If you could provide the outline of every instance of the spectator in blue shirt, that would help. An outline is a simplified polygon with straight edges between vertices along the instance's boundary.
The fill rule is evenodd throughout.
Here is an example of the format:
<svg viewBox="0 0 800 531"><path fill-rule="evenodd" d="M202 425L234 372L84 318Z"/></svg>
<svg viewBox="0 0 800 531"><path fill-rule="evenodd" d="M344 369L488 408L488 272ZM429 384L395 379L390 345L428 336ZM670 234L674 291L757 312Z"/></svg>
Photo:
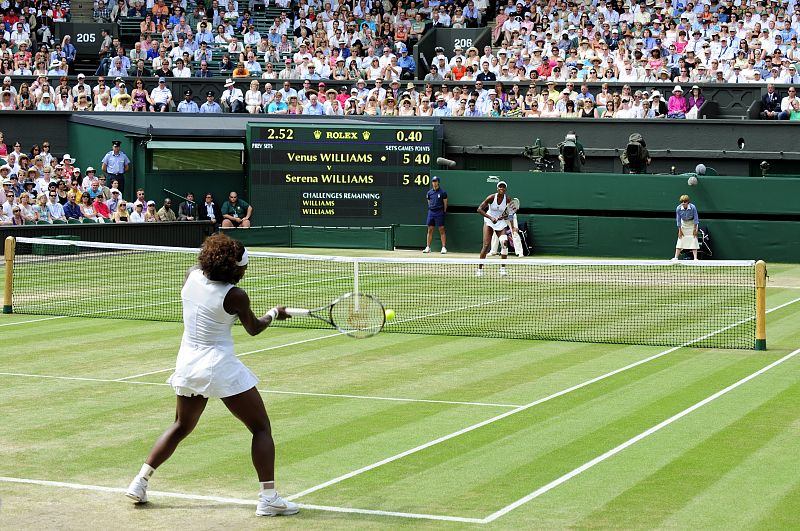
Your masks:
<svg viewBox="0 0 800 531"><path fill-rule="evenodd" d="M305 108L303 114L310 115L325 115L325 109L323 105L319 104L318 97L316 93L311 93L308 98L309 102Z"/></svg>
<svg viewBox="0 0 800 531"><path fill-rule="evenodd" d="M207 22L200 22L200 30L196 37L197 44L204 42L209 45L213 44L214 37L212 33L207 28Z"/></svg>
<svg viewBox="0 0 800 531"><path fill-rule="evenodd" d="M193 94L191 90L186 90L184 94L185 98L178 106L177 111L181 113L199 113L200 110L197 104L193 99Z"/></svg>
<svg viewBox="0 0 800 531"><path fill-rule="evenodd" d="M267 108L267 114L286 114L288 107L288 103L284 102L282 97L283 93L279 91L275 93L275 97L273 101L269 105Z"/></svg>
<svg viewBox="0 0 800 531"><path fill-rule="evenodd" d="M687 249L691 250L693 255L694 260L698 260L698 255L699 243L697 238L699 226L699 218L697 210L694 204L690 203L688 194L680 196L680 203L676 209L676 220L678 231L678 237L676 245L675 254L673 260L677 260L682 250Z"/></svg>
<svg viewBox="0 0 800 531"><path fill-rule="evenodd" d="M50 92L44 92L41 97L41 101L38 104L36 109L40 111L55 111L55 105L51 101Z"/></svg>
<svg viewBox="0 0 800 531"><path fill-rule="evenodd" d="M595 103L595 98L589 91L589 86L585 84L581 85L579 94L576 96L575 101L577 103L584 99L588 99Z"/></svg>
<svg viewBox="0 0 800 531"><path fill-rule="evenodd" d="M63 210L64 216L67 220L72 219L80 219L82 215L80 207L76 202L76 195L72 190L67 193L68 202L64 205Z"/></svg>
<svg viewBox="0 0 800 531"><path fill-rule="evenodd" d="M401 77L404 79L413 79L416 71L416 65L414 59L408 54L408 50L405 45L401 45L400 51L401 55L398 59L397 63L401 70Z"/></svg>
<svg viewBox="0 0 800 531"><path fill-rule="evenodd" d="M437 105L434 109L432 115L435 116L442 116L447 117L451 116L451 110L447 105L445 99L443 95L439 95L437 98Z"/></svg>
<svg viewBox="0 0 800 531"><path fill-rule="evenodd" d="M199 112L202 113L222 113L222 109L220 105L214 100L214 93L211 91L207 91L207 99L205 103L200 107Z"/></svg>

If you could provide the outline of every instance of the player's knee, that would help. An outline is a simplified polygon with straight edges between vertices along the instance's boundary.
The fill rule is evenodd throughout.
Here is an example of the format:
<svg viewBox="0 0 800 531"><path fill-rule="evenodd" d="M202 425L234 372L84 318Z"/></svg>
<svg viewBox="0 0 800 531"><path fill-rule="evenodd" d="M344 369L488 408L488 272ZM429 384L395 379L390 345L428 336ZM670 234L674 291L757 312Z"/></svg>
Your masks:
<svg viewBox="0 0 800 531"><path fill-rule="evenodd" d="M506 247L508 243L508 236L504 234L500 236L499 239L500 242L503 247Z"/></svg>
<svg viewBox="0 0 800 531"><path fill-rule="evenodd" d="M248 424L248 428L253 435L262 434L271 437L271 427L270 423L268 419L263 419Z"/></svg>
<svg viewBox="0 0 800 531"><path fill-rule="evenodd" d="M173 426L173 432L174 436L181 440L185 438L192 432L195 427L197 423L195 422L177 419Z"/></svg>

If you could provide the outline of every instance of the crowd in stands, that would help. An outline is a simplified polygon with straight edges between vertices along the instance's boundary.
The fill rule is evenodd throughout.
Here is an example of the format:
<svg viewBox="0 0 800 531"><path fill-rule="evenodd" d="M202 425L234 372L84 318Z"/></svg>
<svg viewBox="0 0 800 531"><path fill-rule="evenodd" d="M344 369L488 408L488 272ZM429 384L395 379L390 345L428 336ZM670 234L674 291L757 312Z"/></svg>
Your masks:
<svg viewBox="0 0 800 531"><path fill-rule="evenodd" d="M24 39L5 44L1 74L29 73L41 76L30 85L0 96L0 109L14 108L146 111L216 112L220 110L290 114L328 114L486 116L686 117L697 109L694 85L709 83L798 84L800 4L794 0L779 3L748 0L694 3L681 0L558 2L539 0L508 0L505 5L473 0L402 2L395 4L373 0L276 2L281 11L264 35L258 32L252 12L263 5L252 0L246 5L235 0L211 0L210 6L187 5L185 0L135 2L120 0L111 8L97 0L94 18L103 22L141 16L139 39L129 51L105 31L97 74L120 80L91 88L71 87L60 77L70 69L68 39L51 51L18 51ZM408 50L432 27L477 27L494 20L493 44L500 47L436 49L424 76ZM210 77L218 73L227 78L220 101L196 100L194 94L183 94L186 105L177 104L169 92L127 86L126 78ZM590 108L574 87L581 84L612 84L611 94L589 92L594 105ZM623 83L644 83L658 88L636 96L615 88ZM789 94L788 107L778 110L779 117L788 119L800 112L795 97ZM398 88L419 77L430 84L423 89ZM326 80L349 84L344 90L327 89ZM236 80L250 80L249 91L236 88ZM60 79L53 88L47 78Z"/></svg>
<svg viewBox="0 0 800 531"><path fill-rule="evenodd" d="M84 172L74 164L78 161L66 153L60 159L50 153L50 143L46 140L31 147L30 152L24 151L18 141L9 146L5 144L4 134L0 131L0 162L6 161L0 168L0 181L3 191L0 201L0 225L16 225L89 222L160 222L208 220L219 226L249 228L253 209L233 191L220 207L211 193L206 193L202 202L195 202L192 192L188 192L175 211L171 197L164 198L159 208L154 200L146 198L144 188L136 190L134 201L125 201L117 179L108 182L108 177L89 165Z"/></svg>

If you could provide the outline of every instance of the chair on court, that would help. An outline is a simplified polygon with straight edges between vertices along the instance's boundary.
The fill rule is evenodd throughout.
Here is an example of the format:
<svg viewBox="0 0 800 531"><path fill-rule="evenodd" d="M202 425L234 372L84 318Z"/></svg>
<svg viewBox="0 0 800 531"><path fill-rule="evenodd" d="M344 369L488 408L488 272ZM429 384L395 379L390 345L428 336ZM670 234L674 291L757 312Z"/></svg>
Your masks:
<svg viewBox="0 0 800 531"><path fill-rule="evenodd" d="M79 224L81 223L80 219L73 218L69 218L68 220L68 224Z"/></svg>
<svg viewBox="0 0 800 531"><path fill-rule="evenodd" d="M63 220L59 219L54 219L52 222L52 224L66 224L67 222Z"/></svg>

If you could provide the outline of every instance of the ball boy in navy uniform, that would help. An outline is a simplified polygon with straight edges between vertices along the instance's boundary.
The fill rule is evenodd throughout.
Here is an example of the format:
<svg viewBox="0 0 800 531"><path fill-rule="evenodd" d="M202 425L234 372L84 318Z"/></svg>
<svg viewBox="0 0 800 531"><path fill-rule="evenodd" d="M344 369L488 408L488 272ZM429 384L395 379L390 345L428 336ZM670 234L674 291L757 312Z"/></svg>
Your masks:
<svg viewBox="0 0 800 531"><path fill-rule="evenodd" d="M446 243L446 237L444 220L447 207L447 193L440 186L440 180L438 176L432 177L432 187L427 193L428 212L427 221L427 239L426 246L422 253L430 253L434 226L438 227L442 245L441 254L447 254Z"/></svg>

